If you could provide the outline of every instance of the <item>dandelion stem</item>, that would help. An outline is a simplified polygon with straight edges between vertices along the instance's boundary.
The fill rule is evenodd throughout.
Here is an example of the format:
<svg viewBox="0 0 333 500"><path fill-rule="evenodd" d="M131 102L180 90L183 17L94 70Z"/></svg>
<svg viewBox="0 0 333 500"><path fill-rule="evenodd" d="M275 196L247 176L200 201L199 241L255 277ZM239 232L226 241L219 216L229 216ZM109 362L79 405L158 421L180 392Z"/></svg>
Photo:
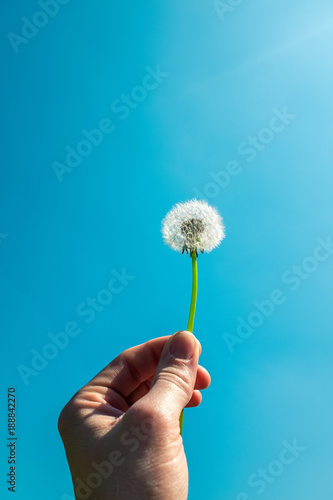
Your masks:
<svg viewBox="0 0 333 500"><path fill-rule="evenodd" d="M197 296L197 287L198 283L197 270L197 257L196 252L191 252L192 264L192 291L190 309L187 328L187 331L193 333L194 322L196 306ZM180 423L180 435L182 435L183 423L183 418L184 410L182 410L179 421Z"/></svg>
<svg viewBox="0 0 333 500"><path fill-rule="evenodd" d="M192 290L191 301L187 330L193 333L194 320L195 316L196 305L197 297L197 285L198 281L197 274L197 261L196 252L192 252L191 254L192 260Z"/></svg>

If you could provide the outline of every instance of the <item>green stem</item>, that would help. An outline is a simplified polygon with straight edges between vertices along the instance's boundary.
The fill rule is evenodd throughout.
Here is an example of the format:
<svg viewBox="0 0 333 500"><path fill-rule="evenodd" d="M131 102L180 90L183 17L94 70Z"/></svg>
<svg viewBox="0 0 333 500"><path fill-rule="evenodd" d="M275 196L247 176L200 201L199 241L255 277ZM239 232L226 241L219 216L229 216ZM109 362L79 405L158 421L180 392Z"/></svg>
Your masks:
<svg viewBox="0 0 333 500"><path fill-rule="evenodd" d="M197 274L197 257L196 252L191 252L192 264L192 291L190 309L187 328L187 331L193 333L194 321L196 308L197 294L198 279ZM180 423L180 435L182 435L183 423L183 418L184 410L182 410L179 421Z"/></svg>
<svg viewBox="0 0 333 500"><path fill-rule="evenodd" d="M192 290L191 301L187 330L193 333L194 322L196 306L197 296L197 288L198 284L197 271L197 259L196 254L194 251L191 255L192 259Z"/></svg>

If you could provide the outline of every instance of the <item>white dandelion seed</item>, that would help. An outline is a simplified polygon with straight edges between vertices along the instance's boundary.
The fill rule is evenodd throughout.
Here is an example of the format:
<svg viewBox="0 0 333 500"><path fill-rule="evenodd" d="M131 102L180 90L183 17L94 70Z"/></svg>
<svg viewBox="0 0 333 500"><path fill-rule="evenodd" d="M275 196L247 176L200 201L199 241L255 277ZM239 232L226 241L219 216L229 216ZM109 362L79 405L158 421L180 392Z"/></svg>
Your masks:
<svg viewBox="0 0 333 500"><path fill-rule="evenodd" d="M175 205L166 216L162 222L162 233L165 243L173 249L183 253L193 252L198 253L209 252L218 246L225 237L225 230L222 219L217 210L204 201L194 199L187 202Z"/></svg>

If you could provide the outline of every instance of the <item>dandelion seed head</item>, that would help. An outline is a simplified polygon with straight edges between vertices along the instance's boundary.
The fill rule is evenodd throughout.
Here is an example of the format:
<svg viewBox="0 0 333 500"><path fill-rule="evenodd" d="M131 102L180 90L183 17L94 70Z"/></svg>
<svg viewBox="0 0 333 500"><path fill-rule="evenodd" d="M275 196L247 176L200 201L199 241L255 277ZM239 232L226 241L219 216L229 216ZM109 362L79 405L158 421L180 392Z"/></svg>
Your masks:
<svg viewBox="0 0 333 500"><path fill-rule="evenodd" d="M174 206L168 213L162 222L162 233L165 243L173 249L182 253L203 252L209 252L218 246L225 236L223 221L217 210L204 201L194 199L184 203L180 203Z"/></svg>

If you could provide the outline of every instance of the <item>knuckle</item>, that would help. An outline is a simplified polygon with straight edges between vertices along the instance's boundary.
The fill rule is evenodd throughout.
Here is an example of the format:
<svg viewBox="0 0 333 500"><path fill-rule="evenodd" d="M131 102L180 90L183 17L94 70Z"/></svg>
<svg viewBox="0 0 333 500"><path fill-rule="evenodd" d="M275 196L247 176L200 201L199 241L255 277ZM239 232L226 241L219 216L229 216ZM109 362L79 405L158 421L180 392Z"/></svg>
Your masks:
<svg viewBox="0 0 333 500"><path fill-rule="evenodd" d="M153 434L155 430L160 429L169 421L169 417L168 413L165 408L157 404L154 400L150 401L150 398L145 397L145 401L143 402L139 401L132 406L128 412L126 416L134 422L134 423L146 426L150 428Z"/></svg>
<svg viewBox="0 0 333 500"><path fill-rule="evenodd" d="M159 374L158 379L167 383L175 386L182 391L190 396L193 391L193 382L191 374L186 366L178 367L170 366L172 367L167 367L163 368Z"/></svg>
<svg viewBox="0 0 333 500"><path fill-rule="evenodd" d="M80 405L77 396L76 394L63 408L60 413L58 419L58 430L61 436L64 436L67 432L77 421L79 415L79 411Z"/></svg>

